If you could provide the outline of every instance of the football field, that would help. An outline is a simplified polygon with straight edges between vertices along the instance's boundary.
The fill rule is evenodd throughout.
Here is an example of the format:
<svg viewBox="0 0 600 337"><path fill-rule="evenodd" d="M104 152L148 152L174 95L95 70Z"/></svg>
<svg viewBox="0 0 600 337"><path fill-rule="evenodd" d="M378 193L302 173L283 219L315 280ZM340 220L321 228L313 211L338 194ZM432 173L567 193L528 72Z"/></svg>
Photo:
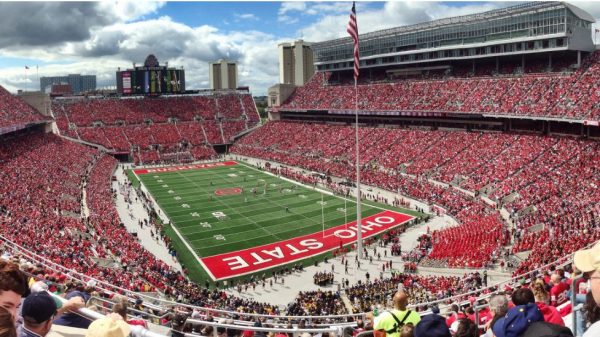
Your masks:
<svg viewBox="0 0 600 337"><path fill-rule="evenodd" d="M306 261L356 241L356 205L353 198L347 199L314 189L237 162L215 163L151 169L133 170L171 222L166 234L173 239L180 261L184 264L195 281L202 282L207 279L218 280L244 276L301 261ZM373 203L362 203L363 238L378 234L421 215L415 212Z"/></svg>

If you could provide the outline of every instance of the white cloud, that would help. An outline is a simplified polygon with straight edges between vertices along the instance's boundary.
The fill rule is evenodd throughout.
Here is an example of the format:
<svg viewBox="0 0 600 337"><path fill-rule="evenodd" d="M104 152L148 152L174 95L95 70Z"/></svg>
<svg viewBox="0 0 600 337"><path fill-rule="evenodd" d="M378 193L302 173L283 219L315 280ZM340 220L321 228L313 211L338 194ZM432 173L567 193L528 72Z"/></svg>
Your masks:
<svg viewBox="0 0 600 337"><path fill-rule="evenodd" d="M279 15L284 15L288 12L293 11L304 11L306 8L306 3L304 2L283 2L280 7L278 11Z"/></svg>
<svg viewBox="0 0 600 337"><path fill-rule="evenodd" d="M312 3L309 9L305 12L310 15L327 14L337 14L348 13L349 15L350 10L350 6L348 2L328 2L324 3Z"/></svg>
<svg viewBox="0 0 600 337"><path fill-rule="evenodd" d="M289 24L293 24L299 22L299 18L286 15L282 15L278 16L278 22Z"/></svg>
<svg viewBox="0 0 600 337"><path fill-rule="evenodd" d="M174 21L169 17L164 16L156 19L127 22L121 22L90 30L90 38L82 42L68 42L52 48L36 47L0 49L0 55L18 57L28 57L52 63L39 68L40 77L71 73L96 74L98 86L113 84L117 67L130 68L133 61L140 65L149 53L155 54L161 64L169 61L169 66L184 67L186 71L186 86L190 89L206 88L208 84L208 62L223 58L228 58L238 62L238 77L239 85L248 85L255 94L266 94L266 89L278 81L278 68L277 43L284 41L270 34L257 31L243 31L223 32L214 27L206 25L193 27ZM20 67L3 69L0 75L0 83L12 92L18 89L39 90L39 82L34 80L30 70L27 82L23 80L24 70Z"/></svg>
<svg viewBox="0 0 600 337"><path fill-rule="evenodd" d="M127 22L141 18L148 14L154 13L159 9L164 6L165 2L163 1L147 1L125 0L120 0L118 1L101 1L98 5L100 10L108 15L115 16L120 21Z"/></svg>
<svg viewBox="0 0 600 337"><path fill-rule="evenodd" d="M280 7L278 13L278 21L281 22L294 23L298 22L300 16L322 16L336 14L347 13L349 10L349 3L345 2L283 2ZM290 15L295 15L295 17L291 17Z"/></svg>
<svg viewBox="0 0 600 337"><path fill-rule="evenodd" d="M245 13L243 14L234 14L234 15L238 20L235 21L243 20L258 21L259 19L255 14L249 13Z"/></svg>
<svg viewBox="0 0 600 337"><path fill-rule="evenodd" d="M357 18L360 34L383 29L419 23L452 16L463 15L486 11L505 6L504 3L496 2L467 4L463 6L449 6L442 3L432 2L401 2L389 1L384 4L383 8L377 9L370 9L367 3L357 3ZM349 7L345 11L339 10L337 15L328 15L321 18L314 23L305 27L299 31L306 41L323 41L347 36L346 27L348 20ZM319 4L319 6L330 7L330 12L343 5Z"/></svg>

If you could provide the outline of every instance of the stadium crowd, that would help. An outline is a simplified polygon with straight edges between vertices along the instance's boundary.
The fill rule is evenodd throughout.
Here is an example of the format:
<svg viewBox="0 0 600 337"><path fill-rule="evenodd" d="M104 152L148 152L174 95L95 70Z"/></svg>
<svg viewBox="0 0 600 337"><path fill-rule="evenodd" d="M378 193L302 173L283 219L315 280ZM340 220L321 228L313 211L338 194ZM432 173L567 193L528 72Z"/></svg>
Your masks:
<svg viewBox="0 0 600 337"><path fill-rule="evenodd" d="M553 69L537 72L548 67L534 63L528 66L534 71L509 69L503 69L497 73L488 72L484 70L473 73L459 66L442 74L425 74L419 78L395 79L381 80L386 78L386 74L372 70L369 76L362 76L358 88L358 109L371 112L386 111L396 111L458 113L477 113L528 116L540 116L598 120L600 116L600 107L593 98L598 97L598 85L600 77L600 52L596 51L585 58L581 67L575 71L565 72L565 67L558 66ZM328 72L315 74L309 82L296 90L282 105L283 110L351 110L355 108L353 84L347 79L341 79L335 74Z"/></svg>
<svg viewBox="0 0 600 337"><path fill-rule="evenodd" d="M134 237L126 231L115 209L110 183L116 160L89 147L64 140L54 135L29 134L0 143L0 228L5 238L42 256L72 272L78 272L128 290L137 292L160 291L171 298L202 306L263 313L273 313L277 309L269 305L228 296L222 290L202 288L187 280L183 274L175 271L146 251ZM81 194L85 187L89 216L81 218ZM110 261L109 266L100 265L99 260Z"/></svg>
<svg viewBox="0 0 600 337"><path fill-rule="evenodd" d="M222 144L232 142L234 137L247 129L255 126L260 119L251 95L237 94L216 95L205 96L133 99L82 99L54 100L52 106L57 125L63 135L101 145L107 149L118 152L132 152L135 163L153 164L175 162L186 162L213 158L217 155L209 144Z"/></svg>
<svg viewBox="0 0 600 337"><path fill-rule="evenodd" d="M0 85L0 130L7 127L24 126L30 123L41 122L49 120L51 119L42 115L24 101L15 97Z"/></svg>

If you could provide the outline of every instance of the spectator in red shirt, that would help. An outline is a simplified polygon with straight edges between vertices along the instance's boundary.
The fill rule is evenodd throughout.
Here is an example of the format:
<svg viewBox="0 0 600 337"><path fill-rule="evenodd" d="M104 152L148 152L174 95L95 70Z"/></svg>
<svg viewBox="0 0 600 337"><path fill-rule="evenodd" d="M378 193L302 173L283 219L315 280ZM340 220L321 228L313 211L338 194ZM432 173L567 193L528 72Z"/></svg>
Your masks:
<svg viewBox="0 0 600 337"><path fill-rule="evenodd" d="M450 328L454 322L463 319L468 317L460 310L458 305L457 304L453 304L452 303L450 316L446 319L446 325Z"/></svg>
<svg viewBox="0 0 600 337"><path fill-rule="evenodd" d="M567 301L567 293L569 289L568 285L566 283L562 282L560 276L557 274L552 274L550 283L552 286L550 290L550 305L557 307Z"/></svg>

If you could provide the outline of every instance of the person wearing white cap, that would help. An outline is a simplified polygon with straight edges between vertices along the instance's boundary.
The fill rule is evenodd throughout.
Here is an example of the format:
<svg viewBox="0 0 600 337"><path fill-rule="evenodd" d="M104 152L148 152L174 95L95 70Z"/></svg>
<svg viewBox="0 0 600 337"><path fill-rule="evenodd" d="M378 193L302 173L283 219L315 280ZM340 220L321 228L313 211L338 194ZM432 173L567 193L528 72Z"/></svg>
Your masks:
<svg viewBox="0 0 600 337"><path fill-rule="evenodd" d="M577 269L581 271L585 274L586 279L588 279L594 300L599 307L600 305L600 242L597 242L592 248L584 250L577 251L574 256L574 263ZM582 337L595 337L600 336L600 320L588 328Z"/></svg>

